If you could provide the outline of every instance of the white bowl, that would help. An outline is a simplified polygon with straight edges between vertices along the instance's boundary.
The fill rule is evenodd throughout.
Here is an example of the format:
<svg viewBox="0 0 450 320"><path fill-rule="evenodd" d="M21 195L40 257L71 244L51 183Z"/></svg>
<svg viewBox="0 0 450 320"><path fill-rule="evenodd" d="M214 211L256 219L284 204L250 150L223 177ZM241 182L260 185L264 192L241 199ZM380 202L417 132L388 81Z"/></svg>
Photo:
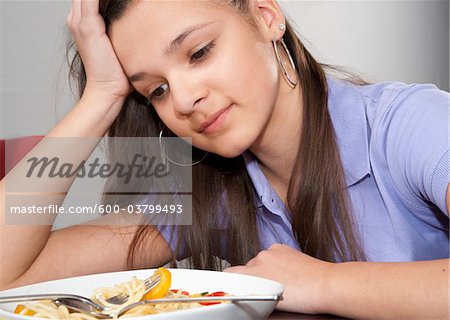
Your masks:
<svg viewBox="0 0 450 320"><path fill-rule="evenodd" d="M169 269L172 274L172 283L171 288L182 289L192 293L223 291L233 295L260 294L281 295L285 289L282 284L271 280L239 274L187 269ZM134 276L143 280L153 273L154 269L98 274L57 280L29 285L0 292L0 296L35 294L52 293L65 293L76 294L90 297L93 290L98 287L106 287L128 281ZM189 320L193 319L212 320L251 320L266 319L275 308L278 303L274 301L246 301L215 305L160 314L129 318L137 320ZM17 303L0 305L0 318L28 320L41 318L33 318L12 313Z"/></svg>

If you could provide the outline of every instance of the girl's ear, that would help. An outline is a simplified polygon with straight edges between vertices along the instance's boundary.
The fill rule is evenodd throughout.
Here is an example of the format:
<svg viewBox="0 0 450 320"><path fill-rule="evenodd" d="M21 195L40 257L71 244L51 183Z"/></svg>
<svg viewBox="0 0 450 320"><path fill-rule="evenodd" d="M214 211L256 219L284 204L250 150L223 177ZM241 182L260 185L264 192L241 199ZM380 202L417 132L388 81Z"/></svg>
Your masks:
<svg viewBox="0 0 450 320"><path fill-rule="evenodd" d="M250 0L251 6L252 11L255 17L257 23L263 35L267 40L274 41L278 40L284 35L284 31L279 28L280 24L285 24L285 18L281 9L278 4L276 0Z"/></svg>

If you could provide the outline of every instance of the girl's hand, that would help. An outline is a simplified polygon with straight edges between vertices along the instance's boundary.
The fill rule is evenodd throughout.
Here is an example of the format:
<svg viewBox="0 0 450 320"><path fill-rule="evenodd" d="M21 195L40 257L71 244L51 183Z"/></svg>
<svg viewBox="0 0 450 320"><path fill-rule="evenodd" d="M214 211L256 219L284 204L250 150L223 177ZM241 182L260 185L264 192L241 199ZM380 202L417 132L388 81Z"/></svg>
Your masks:
<svg viewBox="0 0 450 320"><path fill-rule="evenodd" d="M72 4L71 9L67 18L67 23L72 36L75 41L86 72L87 82L85 91L94 91L96 95L109 96L115 99L126 98L131 91L131 86L118 60L106 31L105 23L99 13L99 0L72 0Z"/></svg>
<svg viewBox="0 0 450 320"><path fill-rule="evenodd" d="M257 276L281 282L285 286L285 290L282 301L278 304L277 309L291 312L312 313L321 313L321 297L325 293L328 273L333 264L313 258L288 246L279 244L274 244L267 250L261 252L244 266L237 266L228 268L223 271L228 272L232 272Z"/></svg>

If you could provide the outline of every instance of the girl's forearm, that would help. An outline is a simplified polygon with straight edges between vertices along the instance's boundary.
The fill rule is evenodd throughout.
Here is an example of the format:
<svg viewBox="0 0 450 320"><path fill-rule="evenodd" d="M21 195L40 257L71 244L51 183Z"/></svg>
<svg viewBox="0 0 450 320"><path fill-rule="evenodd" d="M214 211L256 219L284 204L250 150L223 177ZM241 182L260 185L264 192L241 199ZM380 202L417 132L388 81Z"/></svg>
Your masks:
<svg viewBox="0 0 450 320"><path fill-rule="evenodd" d="M85 94L81 100L74 107L37 146L30 151L25 158L15 165L0 183L0 286L7 285L23 274L32 264L46 244L50 235L51 227L56 217L55 213L40 215L37 221L32 220L38 215L28 216L23 216L20 221L10 220L19 215L11 213L13 207L20 208L28 208L33 206L44 208L54 205L59 205L63 202L75 176L61 178L49 176L48 171L39 176L39 165L30 176L31 166L29 159L35 159L39 161L57 159L60 164L70 164L75 168L88 158L119 112L124 100L115 100L107 95L95 92Z"/></svg>
<svg viewBox="0 0 450 320"><path fill-rule="evenodd" d="M392 263L350 262L337 264L333 266L328 276L326 288L323 296L324 308L323 312L354 318L375 319L449 319L449 259L440 260Z"/></svg>

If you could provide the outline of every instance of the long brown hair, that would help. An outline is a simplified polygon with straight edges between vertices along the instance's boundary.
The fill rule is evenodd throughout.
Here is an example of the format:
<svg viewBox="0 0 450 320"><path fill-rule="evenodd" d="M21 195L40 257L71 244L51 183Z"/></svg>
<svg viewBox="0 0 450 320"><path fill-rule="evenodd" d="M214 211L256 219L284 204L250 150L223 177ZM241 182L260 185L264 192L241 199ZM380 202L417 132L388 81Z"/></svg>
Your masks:
<svg viewBox="0 0 450 320"><path fill-rule="evenodd" d="M303 94L303 122L299 149L288 190L287 203L292 219L292 229L300 247L304 253L328 261L341 261L364 260L365 256L353 225L351 212L347 197L343 168L327 104L328 92L325 69L333 67L318 63L303 45L295 31L288 22L284 38L298 71L299 81ZM255 193L242 156L230 159L211 154L203 162L193 167L192 176L192 226L176 226L177 240L175 256L183 249L184 253L190 257L191 266L203 269L220 269L220 265L215 257L220 256L232 265L243 264L256 255L260 248L256 220L256 211ZM139 94L133 92L126 101L120 114L111 126L108 135L114 137L156 137L163 124L153 108L149 108ZM132 0L100 0L100 11L107 27L122 16ZM145 253L140 249L146 241L150 241L152 228L143 224L137 231L129 253L129 267L133 268ZM71 74L78 80L80 97L86 84L86 78L82 62L79 56L76 52L71 64ZM235 8L245 17L249 16L249 0L220 0ZM221 212L227 219L227 229L220 228L217 216ZM221 252L221 243L226 243L225 252ZM193 146L193 154L199 151ZM113 151L111 157L115 156Z"/></svg>

